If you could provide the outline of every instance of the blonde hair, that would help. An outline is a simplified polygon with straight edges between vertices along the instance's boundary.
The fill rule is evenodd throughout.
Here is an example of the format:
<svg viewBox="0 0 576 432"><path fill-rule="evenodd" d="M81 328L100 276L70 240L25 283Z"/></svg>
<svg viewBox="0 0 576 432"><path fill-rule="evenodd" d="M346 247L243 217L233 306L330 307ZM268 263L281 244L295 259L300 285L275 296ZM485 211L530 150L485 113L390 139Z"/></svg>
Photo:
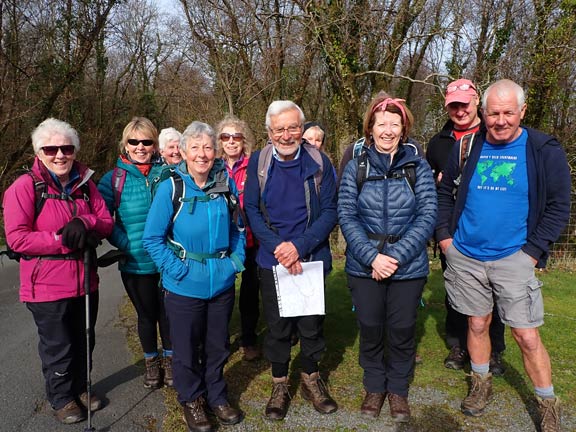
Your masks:
<svg viewBox="0 0 576 432"><path fill-rule="evenodd" d="M120 153L124 153L125 149L129 135L137 131L147 135L154 141L154 147L157 152L159 150L158 137L158 133L157 129L154 125L148 118L142 117L133 117L129 123L125 127L123 131L122 138L119 144Z"/></svg>

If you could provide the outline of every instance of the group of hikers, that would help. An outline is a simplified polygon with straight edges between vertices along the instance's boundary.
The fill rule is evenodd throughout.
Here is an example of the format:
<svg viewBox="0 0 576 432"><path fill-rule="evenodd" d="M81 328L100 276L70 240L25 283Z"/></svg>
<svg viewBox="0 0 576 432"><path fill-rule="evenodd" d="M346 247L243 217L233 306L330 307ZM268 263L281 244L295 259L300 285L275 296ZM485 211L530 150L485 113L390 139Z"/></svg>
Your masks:
<svg viewBox="0 0 576 432"><path fill-rule="evenodd" d="M482 94L472 81L460 78L445 87L445 108L450 120L428 144L425 151L409 137L415 119L405 101L380 91L370 102L363 118L363 136L346 149L338 173L323 150L325 131L319 123L305 121L303 110L291 100L276 100L269 105L265 119L268 141L259 151L248 123L230 115L214 127L195 120L181 133L170 127L159 132L149 118L135 117L124 127L116 166L94 184L93 171L76 160L80 145L78 134L68 123L51 118L40 123L32 133L35 163L5 191L3 202L7 246L20 257L20 296L36 322L47 399L61 423L78 423L103 406L101 398L86 388L98 309L98 262L94 251L104 238L117 250L122 283L137 313L138 333L145 361L144 386L155 390L164 385L174 387L190 432L214 431L214 417L223 426L241 423L245 412L230 404L223 371L230 354L229 325L236 297L235 278L240 274L239 304L243 361L252 361L264 355L271 367L271 394L264 410L266 418L279 421L286 417L292 396L288 384L292 345L300 344L300 393L322 415L338 410L318 367L326 348L322 314L284 318L279 310L274 267L281 265L293 276L303 273L303 262L322 261L325 276L333 269L329 238L338 223L347 245L345 271L359 331L359 363L363 370L362 415L378 418L387 399L392 420L401 423L410 421L409 385L415 369L417 311L429 271L427 245L432 238L439 247L446 288L446 343L451 348L443 365L459 370L470 364L470 388L460 407L464 415L481 416L492 398L492 377L503 374L504 326L508 326L519 347L527 375L534 386L542 431L560 431L560 402L553 389L550 358L537 330L543 323L544 310L541 287L534 270L545 266L551 244L559 237L569 219L571 178L565 153L556 138L520 124L527 108L523 88L506 78L492 83ZM266 322L266 334L260 349L257 332L260 309ZM90 333L87 339L84 325L88 313Z"/></svg>

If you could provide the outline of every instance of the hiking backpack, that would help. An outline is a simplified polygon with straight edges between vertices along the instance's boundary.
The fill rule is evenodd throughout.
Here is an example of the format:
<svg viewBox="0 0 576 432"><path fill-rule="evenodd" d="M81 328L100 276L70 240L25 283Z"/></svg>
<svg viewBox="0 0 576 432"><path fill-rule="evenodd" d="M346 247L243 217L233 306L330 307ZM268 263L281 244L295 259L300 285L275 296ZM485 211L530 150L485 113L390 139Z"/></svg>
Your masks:
<svg viewBox="0 0 576 432"><path fill-rule="evenodd" d="M463 170L469 157L474 143L475 133L470 133L460 137L462 138L458 141L459 145L459 149L458 153L459 157L459 173L457 178L453 182L453 187L452 194L455 200L457 193L458 189L460 185Z"/></svg>
<svg viewBox="0 0 576 432"><path fill-rule="evenodd" d="M260 191L260 210L269 228L275 230L270 223L269 216L262 198L273 156L273 145L269 142L259 153L257 172ZM312 145L306 142L301 145L301 148L305 151L307 151L314 161L318 164L320 168L314 175L314 185L317 196L320 196L320 188L322 180L324 165L321 152Z"/></svg>
<svg viewBox="0 0 576 432"><path fill-rule="evenodd" d="M29 175L32 179L34 186L34 191L35 201L33 222L35 222L39 215L47 199L55 199L74 202L77 199L82 199L88 202L90 201L89 187L88 182L83 183L80 188L76 189L72 195L62 192L59 194L54 194L48 193L48 185L43 179L38 178L31 170L27 169L24 175ZM0 255L6 254L11 259L18 261L23 257L23 255L12 250L6 242L6 251L1 251ZM76 206L74 203L73 210L73 217L76 216Z"/></svg>
<svg viewBox="0 0 576 432"><path fill-rule="evenodd" d="M409 164L402 168L401 172L395 171L389 174L374 176L369 176L370 165L365 145L365 138L361 138L354 143L353 152L353 159L358 159L358 168L356 178L356 182L358 193L359 195L366 181L375 181L385 179L392 179L405 178L413 194L416 181L416 168L415 164ZM410 143L404 143L404 145L413 147L416 155L418 155L418 148Z"/></svg>

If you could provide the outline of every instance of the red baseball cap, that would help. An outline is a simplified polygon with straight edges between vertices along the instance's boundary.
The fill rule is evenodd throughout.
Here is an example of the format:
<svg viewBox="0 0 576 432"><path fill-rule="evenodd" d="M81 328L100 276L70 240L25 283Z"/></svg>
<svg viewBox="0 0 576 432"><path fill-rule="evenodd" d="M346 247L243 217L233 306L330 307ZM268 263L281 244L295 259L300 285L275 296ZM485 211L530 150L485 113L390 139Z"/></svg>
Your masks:
<svg viewBox="0 0 576 432"><path fill-rule="evenodd" d="M465 103L469 103L473 97L477 96L477 92L474 84L470 80L466 79L459 79L452 82L446 87L445 100L445 107L454 102Z"/></svg>

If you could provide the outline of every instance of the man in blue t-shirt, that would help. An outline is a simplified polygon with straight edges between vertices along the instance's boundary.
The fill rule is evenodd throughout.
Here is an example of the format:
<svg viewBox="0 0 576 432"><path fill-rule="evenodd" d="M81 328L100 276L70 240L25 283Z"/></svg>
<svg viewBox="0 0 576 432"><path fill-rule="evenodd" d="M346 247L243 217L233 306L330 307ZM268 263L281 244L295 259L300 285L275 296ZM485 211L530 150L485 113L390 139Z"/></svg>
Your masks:
<svg viewBox="0 0 576 432"><path fill-rule="evenodd" d="M553 388L550 358L537 330L543 323L544 309L541 291L542 283L536 278L534 267L545 267L550 245L558 238L569 220L571 179L565 153L556 139L541 132L520 125L526 110L524 90L511 80L501 80L492 84L482 96L482 112L487 131L477 134L470 156L460 174L458 147L453 151L439 186L439 206L436 237L448 263L444 276L449 300L454 309L468 316L468 348L472 369L470 391L460 406L465 415L480 416L492 396L492 374L488 371L491 352L489 329L495 301L503 323L508 325L521 351L525 369L534 386L540 414L541 430L560 431L560 405Z"/></svg>
<svg viewBox="0 0 576 432"><path fill-rule="evenodd" d="M297 327L300 337L301 393L321 414L329 414L337 411L337 404L331 397L319 374L318 363L326 347L323 332L324 315L312 315L287 318L280 315L273 270L274 266L283 265L293 276L302 273L302 261L322 261L325 274L331 269L331 256L329 244L329 236L337 221L335 178L332 165L328 157L302 138L304 119L303 111L293 101L273 101L268 108L266 119L269 141L264 148L252 154L248 165L244 199L245 208L252 232L259 242L259 248L256 260L258 267L263 310L267 323L268 331L264 344L264 353L271 364L273 383L272 393L265 410L266 417L272 420L280 420L285 417L289 405L288 376L291 353L291 337L293 325Z"/></svg>

